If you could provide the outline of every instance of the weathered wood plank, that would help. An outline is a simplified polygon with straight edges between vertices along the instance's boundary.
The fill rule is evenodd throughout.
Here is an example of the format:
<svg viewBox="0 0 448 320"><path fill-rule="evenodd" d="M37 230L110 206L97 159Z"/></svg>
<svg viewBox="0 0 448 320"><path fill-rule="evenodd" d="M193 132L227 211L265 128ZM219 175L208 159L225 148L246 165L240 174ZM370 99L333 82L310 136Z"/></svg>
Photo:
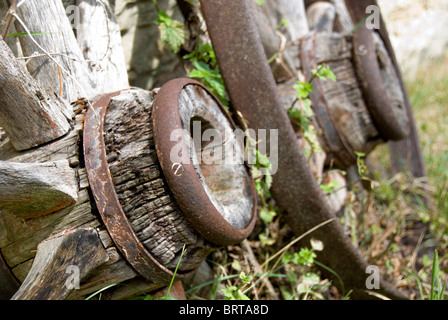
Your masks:
<svg viewBox="0 0 448 320"><path fill-rule="evenodd" d="M356 23L359 21L353 22L351 17L348 11L344 0L334 0L333 2L335 6L336 12L336 17L334 31L336 32L348 34L352 32Z"/></svg>
<svg viewBox="0 0 448 320"><path fill-rule="evenodd" d="M88 273L108 260L108 255L102 245L97 233L94 229L78 229L74 230L66 230L40 243L37 248L37 253L32 267L26 278L17 292L12 298L12 300L63 300L73 290L78 289L81 281Z"/></svg>
<svg viewBox="0 0 448 320"><path fill-rule="evenodd" d="M292 72L292 76L296 75L300 68L300 59L295 59L298 55L297 41L308 33L309 29L304 4L302 0L279 0L277 1L265 1L262 6L264 12L270 22L271 28L277 29L281 26L280 31L282 36L280 37L281 42L277 49L281 51L280 62L285 63ZM273 46L267 42L269 41L263 41L264 47ZM287 24L283 25L283 20L287 20ZM288 78L292 78L290 74Z"/></svg>
<svg viewBox="0 0 448 320"><path fill-rule="evenodd" d="M120 30L108 0L96 1L98 0L78 0L79 15L80 19L79 24L76 28L76 37L82 53L85 59L91 61L89 64L89 69L91 76L91 80L95 85L95 92L100 93L115 92L129 87L128 78L121 38Z"/></svg>
<svg viewBox="0 0 448 320"><path fill-rule="evenodd" d="M28 219L49 214L62 209L76 202L78 194L76 173L69 165L67 159L55 162L38 164L32 163L17 163L0 161L0 185L2 185L2 191L0 194L0 208L13 213L24 219Z"/></svg>
<svg viewBox="0 0 448 320"><path fill-rule="evenodd" d="M91 98L96 94L95 85L90 77L84 58L74 35L71 24L66 14L65 9L61 1L46 1L30 0L23 3L17 10L17 15L20 20L15 20L15 27L20 32L40 32L45 34L36 36L19 37L24 56L32 56L37 52L40 56L32 59L27 63L27 67L32 76L39 81L42 87L51 92L60 93L60 80L63 82L63 91L62 98L68 102L72 102L77 100L78 96ZM72 108L67 108L66 111L67 116L71 117ZM45 55L47 53L51 54L51 58ZM60 70L61 72L62 80L60 77ZM58 69L60 65L61 70Z"/></svg>
<svg viewBox="0 0 448 320"><path fill-rule="evenodd" d="M67 107L66 103L42 89L38 84L15 59L11 51L4 41L0 39L0 106L0 124L7 134L11 142L15 149L20 150L28 149L56 139L62 136L68 132L70 127L66 117L63 112Z"/></svg>
<svg viewBox="0 0 448 320"><path fill-rule="evenodd" d="M336 81L328 80L319 82L322 89L322 93L327 103L327 111L332 118L340 133L348 143L351 150L358 152L369 153L377 145L384 142L379 136L378 131L372 121L361 91L355 69L351 59L353 54L353 48L351 36L338 33L317 32L315 35L315 55L317 64L328 65L335 75L337 79Z"/></svg>
<svg viewBox="0 0 448 320"><path fill-rule="evenodd" d="M3 39L9 47L15 56L17 57L21 54L21 50L19 42L18 37L10 37L8 36ZM9 7L7 0L3 0L1 1L0 2L0 20L4 18L7 14L9 10L10 5ZM16 33L16 30L13 23L10 23L7 35ZM0 31L4 32L4 29Z"/></svg>
<svg viewBox="0 0 448 320"><path fill-rule="evenodd" d="M336 11L334 5L331 3L323 1L317 1L309 6L307 9L307 18L310 30L332 32L334 27L334 23L336 16Z"/></svg>

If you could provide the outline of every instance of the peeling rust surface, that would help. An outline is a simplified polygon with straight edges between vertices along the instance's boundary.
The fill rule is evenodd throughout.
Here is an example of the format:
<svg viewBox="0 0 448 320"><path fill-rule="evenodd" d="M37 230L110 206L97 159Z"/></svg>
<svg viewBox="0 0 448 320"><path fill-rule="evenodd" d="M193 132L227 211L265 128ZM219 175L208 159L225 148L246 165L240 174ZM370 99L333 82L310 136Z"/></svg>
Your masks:
<svg viewBox="0 0 448 320"><path fill-rule="evenodd" d="M177 145L181 144L181 150L188 150L185 139L181 137L181 141L171 141L170 137L173 130L183 130L179 108L179 102L182 90L188 85L199 86L204 93L208 93L206 99L214 99L234 129L236 127L219 102L208 89L196 80L182 78L172 80L167 83L158 91L154 101L152 114L154 137L158 158L166 180L175 199L187 219L198 232L207 240L219 245L228 245L240 242L248 237L252 231L255 224L256 212L256 195L253 181L250 177L250 171L247 172L250 179L249 187L252 198L252 211L249 223L242 229L236 228L226 221L210 199L201 182L194 166L191 162L185 163L173 163L170 158L170 152ZM186 159L190 159L190 155L181 155Z"/></svg>
<svg viewBox="0 0 448 320"><path fill-rule="evenodd" d="M137 237L130 224L119 202L108 166L103 134L104 126L104 121L109 103L112 97L119 95L120 92L115 92L101 97L93 103L92 107L87 110L84 124L83 143L85 164L89 183L99 211L103 221L113 240L122 254L135 270L141 275L147 279L162 284L168 284L171 280L173 276L173 272L157 262L153 256L149 253ZM187 273L177 273L176 278L180 279L190 276L194 271Z"/></svg>

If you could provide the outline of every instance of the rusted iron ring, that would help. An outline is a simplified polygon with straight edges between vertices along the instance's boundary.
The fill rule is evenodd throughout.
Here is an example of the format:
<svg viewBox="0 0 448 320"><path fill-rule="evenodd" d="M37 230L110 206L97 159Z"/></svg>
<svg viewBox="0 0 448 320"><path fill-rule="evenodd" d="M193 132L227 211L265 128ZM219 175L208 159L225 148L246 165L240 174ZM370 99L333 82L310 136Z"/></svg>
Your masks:
<svg viewBox="0 0 448 320"><path fill-rule="evenodd" d="M410 128L408 122L404 121L398 121L398 115L389 100L388 96L381 73L373 37L373 31L368 29L364 23L355 32L353 36L353 57L357 74L360 84L372 121L382 137L386 140L399 140L405 138L409 133Z"/></svg>
<svg viewBox="0 0 448 320"><path fill-rule="evenodd" d="M93 194L98 210L109 233L120 251L135 270L145 278L158 283L165 284L169 283L173 277L173 272L162 265L150 254L139 240L128 220L119 202L108 166L106 151L103 134L105 117L110 100L115 96L119 95L121 91L105 95L98 98L88 110L85 117L83 136L83 146L85 163L89 184ZM181 279L192 275L195 270L185 273L177 273L175 277Z"/></svg>
<svg viewBox="0 0 448 320"><path fill-rule="evenodd" d="M171 141L170 137L173 130L183 130L179 105L182 90L189 85L200 86L216 103L229 122L232 128L236 128L234 123L220 103L208 89L199 82L191 79L183 78L172 80L165 84L157 93L153 106L152 116L154 140L159 161L166 181L185 217L204 238L215 244L222 245L235 244L247 238L253 230L257 210L255 189L249 169L248 171L250 194L252 198L252 204L251 217L247 225L242 229L232 226L220 213L207 194L201 182L200 177L192 163L183 163L176 169L170 157L171 150L180 144L182 150L188 150L184 136L180 141ZM188 154L186 158L191 158Z"/></svg>

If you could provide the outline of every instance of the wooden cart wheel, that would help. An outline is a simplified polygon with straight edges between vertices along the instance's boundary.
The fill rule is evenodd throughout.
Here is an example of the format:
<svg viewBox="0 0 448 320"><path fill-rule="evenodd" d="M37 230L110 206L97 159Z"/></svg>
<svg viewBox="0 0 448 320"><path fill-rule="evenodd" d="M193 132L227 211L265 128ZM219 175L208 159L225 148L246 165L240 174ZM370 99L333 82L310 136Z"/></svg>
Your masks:
<svg viewBox="0 0 448 320"><path fill-rule="evenodd" d="M295 234L300 235L318 225L327 222L325 226L314 231L313 236L324 242L324 249L317 258L336 271L347 288L353 289L353 295L364 298L368 296L365 291L366 271L367 264L360 253L346 237L341 226L335 217L315 178L297 141L297 136L285 111L285 107L270 68L250 5L246 1L202 0L201 5L220 68L232 105L238 110L253 129L278 130L278 145L270 145L271 148L278 148L278 171L273 177L271 192L278 206L285 214L285 219ZM381 281L382 285L380 289L381 294L397 299L404 299L403 295L385 281Z"/></svg>
<svg viewBox="0 0 448 320"><path fill-rule="evenodd" d="M373 30L375 36L381 40L390 59L392 70L396 75L396 79L403 96L404 104L402 110L406 113L408 120L408 130L404 130L405 136L397 141L389 141L390 154L393 168L396 172L405 170L409 171L415 178L426 177L426 170L423 158L420 141L416 127L412 109L397 59L390 39L388 33L384 18L380 14L379 19L380 24L379 29ZM370 5L378 6L377 0L365 0L361 1L351 0L344 0L343 2L349 15L346 20L351 20L351 23L362 21L367 18L366 8ZM429 197L423 197L425 202L430 205ZM395 130L400 127L394 127Z"/></svg>

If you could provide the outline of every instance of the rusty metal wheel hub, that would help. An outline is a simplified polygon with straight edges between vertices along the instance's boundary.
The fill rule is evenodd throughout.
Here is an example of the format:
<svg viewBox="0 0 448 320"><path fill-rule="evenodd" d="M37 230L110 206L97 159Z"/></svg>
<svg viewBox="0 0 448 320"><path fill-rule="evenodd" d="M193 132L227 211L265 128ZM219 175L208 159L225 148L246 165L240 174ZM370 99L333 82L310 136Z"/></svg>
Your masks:
<svg viewBox="0 0 448 320"><path fill-rule="evenodd" d="M168 184L178 204L186 217L196 230L205 238L213 243L221 245L235 244L248 237L254 226L256 214L256 195L252 179L242 159L229 159L221 154L212 164L204 159L204 153L198 157L198 151L204 152L214 144L216 152L222 152L220 146L232 145L238 149L238 145L232 132L236 127L219 102L201 83L190 79L175 79L164 85L157 94L153 106L153 125L156 148L159 160ZM221 144L214 140L209 143L210 137L206 139L207 129L222 137ZM194 94L201 97L202 105L191 106L194 102L188 97ZM213 105L220 109L221 113L211 112ZM201 137L198 142L190 143L192 137L196 142L198 133ZM183 133L174 137L173 132ZM237 155L244 152L236 152Z"/></svg>
<svg viewBox="0 0 448 320"><path fill-rule="evenodd" d="M177 204L188 221L201 236L215 245L226 245L238 243L249 236L255 224L257 198L250 172L244 163L243 152L233 133L236 127L217 99L199 82L189 79L177 79L169 82L157 91L150 117L153 123L154 142L163 176ZM145 278L161 283L169 283L174 273L157 261L140 240L122 208L117 195L107 160L104 132L105 121L108 107L112 98L122 93L116 92L102 96L96 100L86 113L83 142L85 164L89 182L99 213L111 237L128 262ZM204 155L198 161L198 151L212 155L220 152L230 145L238 150L232 155L240 157L229 163L218 156L218 161L204 161ZM214 138L203 141L208 129L224 138L219 142ZM192 130L196 130L197 121L200 138L198 143L190 138ZM177 278L189 277L195 270L176 274Z"/></svg>

